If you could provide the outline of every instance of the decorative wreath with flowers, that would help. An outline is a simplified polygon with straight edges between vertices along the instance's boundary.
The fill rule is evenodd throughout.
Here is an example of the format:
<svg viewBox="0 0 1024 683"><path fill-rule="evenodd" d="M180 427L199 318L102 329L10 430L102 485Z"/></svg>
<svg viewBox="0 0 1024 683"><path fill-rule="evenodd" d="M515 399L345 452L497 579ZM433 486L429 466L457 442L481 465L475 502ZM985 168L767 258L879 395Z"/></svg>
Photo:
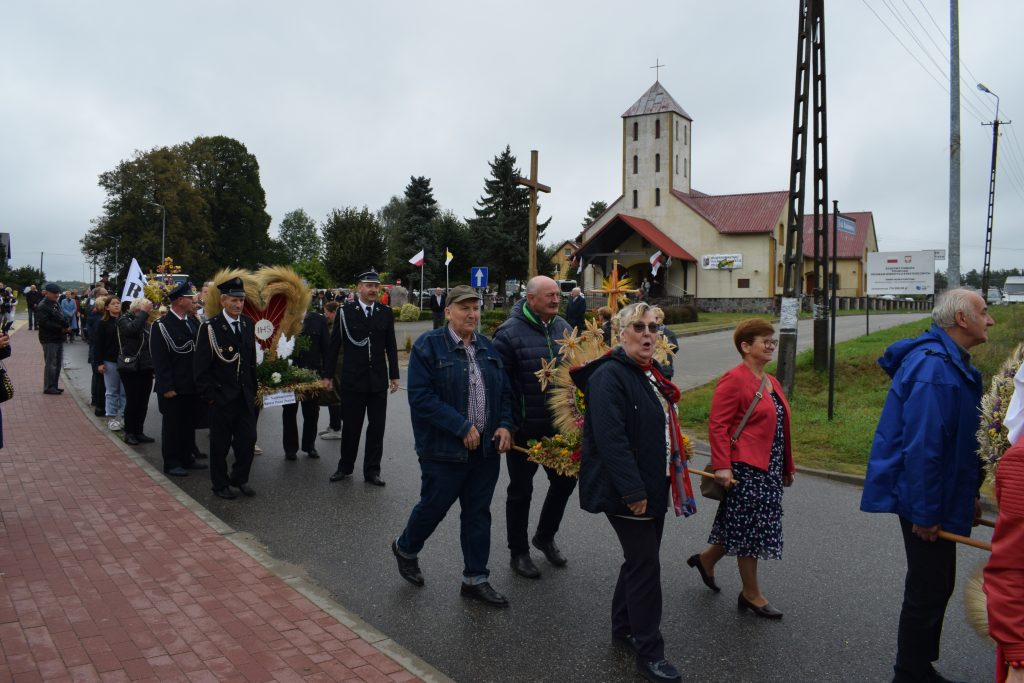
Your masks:
<svg viewBox="0 0 1024 683"><path fill-rule="evenodd" d="M560 475L578 477L581 457L582 431L586 408L584 395L572 381L569 370L585 365L609 352L599 321L589 320L582 334L575 329L565 333L562 339L557 341L560 347L558 355L551 360L542 362L542 366L536 373L542 392L547 393L547 402L554 425L559 432L553 436L527 442L527 460L552 468ZM663 365L675 350L663 333L658 335L653 358ZM684 434L683 442L687 460L692 457L694 450L691 440Z"/></svg>
<svg viewBox="0 0 1024 683"><path fill-rule="evenodd" d="M1017 346L993 377L988 391L982 398L980 423L977 435L979 445L978 454L986 470L986 482L992 483L998 463L1003 454L1010 446L1008 439L1008 431L1003 423L1014 391L1014 378L1024 361L1024 343Z"/></svg>

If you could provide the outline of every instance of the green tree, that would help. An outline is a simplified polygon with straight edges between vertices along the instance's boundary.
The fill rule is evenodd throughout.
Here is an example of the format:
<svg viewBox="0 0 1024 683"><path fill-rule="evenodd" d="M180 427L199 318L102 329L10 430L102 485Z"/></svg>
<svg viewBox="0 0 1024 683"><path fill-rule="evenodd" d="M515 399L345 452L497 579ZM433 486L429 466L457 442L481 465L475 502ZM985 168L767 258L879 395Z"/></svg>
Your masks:
<svg viewBox="0 0 1024 683"><path fill-rule="evenodd" d="M476 216L468 221L474 240L474 250L483 263L493 269L492 285L498 286L509 279L525 279L528 267L529 213L529 193L525 187L517 185L515 178L521 174L509 147L489 162L492 177L485 179L484 193L474 209ZM550 222L549 220L537 225L537 240L539 244L544 231Z"/></svg>
<svg viewBox="0 0 1024 683"><path fill-rule="evenodd" d="M334 286L330 275L321 259L317 258L297 262L293 264L294 270L302 277L306 280L310 287L317 288L330 288Z"/></svg>
<svg viewBox="0 0 1024 683"><path fill-rule="evenodd" d="M969 272L962 274L961 281L964 286L975 288L980 288L982 279L981 273L975 269L969 270Z"/></svg>
<svg viewBox="0 0 1024 683"><path fill-rule="evenodd" d="M469 268L476 264L471 262L475 251L466 223L452 212L445 210L434 218L431 224L431 232L437 257L426 264L426 286L443 286L446 280L445 255L446 249L453 253L453 260L448 269L449 281L451 285L469 283ZM418 287L418 278L415 283Z"/></svg>
<svg viewBox="0 0 1024 683"><path fill-rule="evenodd" d="M406 215L406 204L404 198L393 195L385 206L378 210L377 219L384 234L386 249L385 259L383 267L390 273L394 273L396 268L407 261L415 252L401 256L401 237Z"/></svg>
<svg viewBox="0 0 1024 683"><path fill-rule="evenodd" d="M19 297L23 296L23 292L24 288L32 284L36 284L40 287L46 282L44 273L37 268L30 266L21 266L11 269L0 261L0 281L17 293Z"/></svg>
<svg viewBox="0 0 1024 683"><path fill-rule="evenodd" d="M278 230L278 239L282 242L291 262L296 262L319 259L322 255L322 242L316 222L301 208L286 214L279 225Z"/></svg>
<svg viewBox="0 0 1024 683"><path fill-rule="evenodd" d="M383 232L373 213L365 205L361 210L354 207L332 210L321 227L323 241L326 246L324 260L324 264L328 273L335 284L342 286L353 283L357 275L367 269L379 265L384 249L384 239Z"/></svg>
<svg viewBox="0 0 1024 683"><path fill-rule="evenodd" d="M427 268L434 268L439 257L443 261L443 254L439 254L432 230L432 222L440 213L433 195L430 178L413 176L406 187L404 193L405 210L400 229L396 235L393 245L396 252L392 262L391 274L395 277L409 277L418 269L407 261L423 248L428 259Z"/></svg>
<svg viewBox="0 0 1024 683"><path fill-rule="evenodd" d="M591 204L582 223L581 227L585 229L591 225L596 219L608 209L607 203L600 201L594 201Z"/></svg>

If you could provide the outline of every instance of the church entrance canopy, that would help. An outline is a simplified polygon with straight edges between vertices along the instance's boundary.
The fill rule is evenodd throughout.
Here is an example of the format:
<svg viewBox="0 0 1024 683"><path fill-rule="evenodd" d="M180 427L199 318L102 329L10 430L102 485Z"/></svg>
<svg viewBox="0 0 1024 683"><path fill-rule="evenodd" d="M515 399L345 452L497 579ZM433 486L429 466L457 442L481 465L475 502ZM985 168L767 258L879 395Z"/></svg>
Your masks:
<svg viewBox="0 0 1024 683"><path fill-rule="evenodd" d="M577 260L582 258L584 266L593 265L607 273L610 269L609 259L627 256L642 256L647 260L659 249L666 259L670 257L678 261L696 262L696 259L662 232L652 223L644 219L619 213L614 217L576 251ZM633 234L638 234L652 245L648 253L621 252L617 254L616 250Z"/></svg>

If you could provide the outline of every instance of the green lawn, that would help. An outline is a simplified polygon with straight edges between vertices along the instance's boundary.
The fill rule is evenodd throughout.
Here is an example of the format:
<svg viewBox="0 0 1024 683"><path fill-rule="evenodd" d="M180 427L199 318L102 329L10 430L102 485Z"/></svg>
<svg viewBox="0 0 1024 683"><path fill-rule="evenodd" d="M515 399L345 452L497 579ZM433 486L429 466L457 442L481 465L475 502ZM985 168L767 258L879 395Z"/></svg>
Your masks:
<svg viewBox="0 0 1024 683"><path fill-rule="evenodd" d="M877 366L877 360L891 342L918 334L929 326L925 320L892 328L836 345L837 368L834 421L827 420L828 375L813 371L811 351L798 355L793 395L790 399L793 418L794 457L799 465L863 474L877 421L889 386L889 377ZM975 349L973 359L987 380L1024 336L1024 306L993 307L991 313L998 324L990 330L989 342ZM680 420L684 429L702 440L707 438L707 418L715 382L684 393L679 405ZM772 363L767 369L774 374L775 368Z"/></svg>
<svg viewBox="0 0 1024 683"><path fill-rule="evenodd" d="M765 314L720 312L700 312L698 322L671 325L668 327L677 333L684 332L690 333L725 327L732 327L740 321L752 318L764 318L777 322L779 318ZM887 311L872 311L870 316L907 313L907 309ZM840 316L864 315L864 309L838 311ZM800 319L808 319L812 317L810 313L801 311Z"/></svg>

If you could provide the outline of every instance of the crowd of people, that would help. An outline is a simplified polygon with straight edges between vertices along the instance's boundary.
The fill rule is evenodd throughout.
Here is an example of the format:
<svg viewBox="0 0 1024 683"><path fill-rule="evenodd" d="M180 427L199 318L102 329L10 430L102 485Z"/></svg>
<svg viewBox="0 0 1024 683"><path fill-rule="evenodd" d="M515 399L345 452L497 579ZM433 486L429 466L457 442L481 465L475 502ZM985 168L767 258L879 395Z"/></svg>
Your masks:
<svg viewBox="0 0 1024 683"><path fill-rule="evenodd" d="M408 360L408 396L415 447L422 475L420 498L391 546L400 577L421 588L426 584L418 555L456 500L461 504L462 596L497 608L511 601L489 583L491 507L502 459L507 467L506 532L510 568L521 577L538 580L543 572L530 554L533 547L555 568L569 563L555 539L576 484L582 509L605 516L620 542L624 559L611 595L610 637L635 655L639 674L651 681L680 681L682 676L667 658L660 628L662 613L660 546L668 509L683 517L693 512L693 493L686 474L684 441L674 406L681 394L671 380L673 365L653 360L665 317L658 307L643 301L597 313L610 353L570 373L587 406L578 479L529 461L523 451L528 441L556 435L538 370L558 361L558 340L581 322L578 289L570 295L568 322L558 314L563 297L555 280L538 275L490 339L477 331L484 302L468 285L435 292L429 306L442 314L432 331L419 335ZM978 520L980 479L974 441L982 386L969 351L986 340L992 320L980 295L953 289L938 298L928 333L890 346L880 363L893 379L872 448L862 501L862 510L896 514L903 536L908 565L893 681L947 681L935 668L944 613L955 582L955 543L938 537L941 530L967 535ZM206 284L198 294L184 283L170 293L167 313L157 318L148 299L135 299L124 313L120 299L96 288L81 323L102 392L92 391L97 412L132 445L154 441L142 431L151 392L157 393L164 473L177 477L208 468L194 438L198 428L210 428L209 472L216 497L256 496L250 484L258 417L255 322L242 313L245 294L241 279ZM782 493L795 479L790 408L779 382L765 370L776 348L773 326L764 319L738 323L732 338L741 362L720 378L711 403L708 427L713 478L723 492L704 548L686 560L707 588L718 593L716 570L722 558L735 556L742 585L736 607L763 619L780 619L784 614L767 600L758 581L759 562L782 557ZM393 308L382 303L380 276L372 269L360 274L353 292L315 305L305 316L299 336L309 340L294 362L316 373L324 392L282 410L284 458L321 457L316 448L320 404L328 405L329 425L320 438L340 440L340 457L330 483L353 476L365 420L362 477L368 484L385 487L381 467L388 395L400 388ZM1020 536L1024 515L1018 439L998 477L1000 510L991 565L993 634L1000 643L999 680L1021 681L1024 630ZM45 357L44 393L56 394L63 344L71 339L74 298L47 283L32 311ZM529 528L534 478L542 468L549 483L535 530ZM217 296L219 313L206 317L204 303ZM0 357L10 352L7 335L0 335Z"/></svg>

